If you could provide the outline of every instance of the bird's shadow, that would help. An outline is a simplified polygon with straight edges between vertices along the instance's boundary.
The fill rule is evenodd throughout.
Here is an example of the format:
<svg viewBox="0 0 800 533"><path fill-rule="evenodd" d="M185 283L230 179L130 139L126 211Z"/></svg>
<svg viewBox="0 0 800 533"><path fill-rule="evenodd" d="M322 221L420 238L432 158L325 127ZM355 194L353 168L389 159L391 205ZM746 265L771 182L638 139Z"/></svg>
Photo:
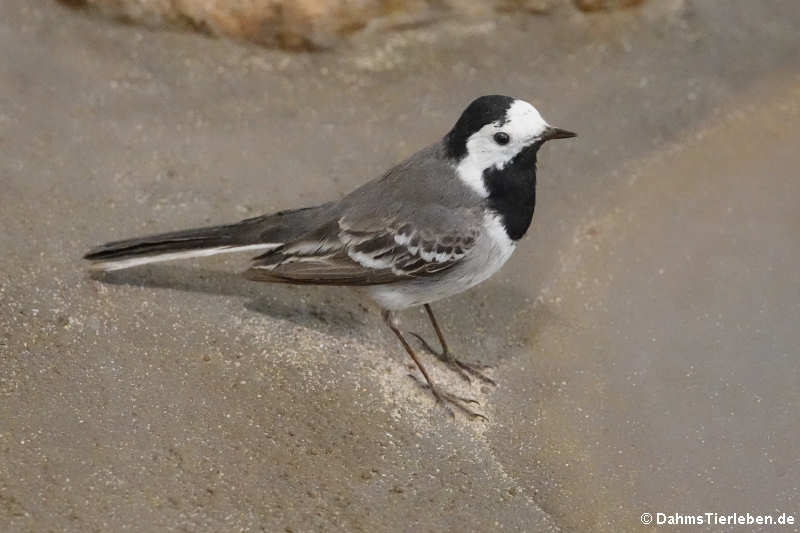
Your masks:
<svg viewBox="0 0 800 533"><path fill-rule="evenodd" d="M282 320L329 334L392 339L390 334L375 336L382 323L375 309L359 291L342 291L341 287L300 286L257 283L246 279L238 273L169 264L153 264L117 271L92 273L91 278L108 284L155 288L245 298L245 308L277 320ZM548 307L540 305L532 311L533 327L519 317L520 309L531 308L530 297L502 285L495 285L490 292L471 291L438 304L437 311L448 338L455 340L450 344L465 346L469 345L483 353L465 354L467 359L480 359L491 365L496 365L505 359L514 357L519 350L511 347L530 347L547 321L554 318ZM436 346L435 337L423 313L410 310L401 314L403 329L419 332ZM511 324L518 324L513 328L505 327Z"/></svg>
<svg viewBox="0 0 800 533"><path fill-rule="evenodd" d="M113 285L124 285L228 296L245 299L246 308L274 319L288 321L301 326L333 333L361 328L366 324L365 315L369 310L357 295L352 293L348 296L333 292L330 287L318 287L271 284L265 292L266 284L253 282L243 277L238 273L173 265L154 264L117 271L91 273L92 279Z"/></svg>

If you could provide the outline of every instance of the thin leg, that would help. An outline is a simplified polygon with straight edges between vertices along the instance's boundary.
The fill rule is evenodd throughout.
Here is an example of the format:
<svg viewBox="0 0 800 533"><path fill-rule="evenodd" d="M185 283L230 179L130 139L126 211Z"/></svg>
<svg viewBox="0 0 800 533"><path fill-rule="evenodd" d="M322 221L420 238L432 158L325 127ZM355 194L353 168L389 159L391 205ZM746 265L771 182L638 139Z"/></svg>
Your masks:
<svg viewBox="0 0 800 533"><path fill-rule="evenodd" d="M396 325L390 311L384 311L383 316L384 320L392 331L393 331L400 341L407 352L421 372L430 386L435 396L437 395L436 390L430 377L426 370L417 357L414 351L408 343Z"/></svg>
<svg viewBox="0 0 800 533"><path fill-rule="evenodd" d="M385 309L382 314L384 320L389 327L395 334L426 380L427 385L423 385L431 391L438 403L445 404L445 402L453 405L466 414L473 418L481 418L486 419L486 417L467 408L463 403L479 403L474 400L457 396L442 390L435 386L429 375L417 357L414 351L402 334L397 325L391 312ZM452 416L454 412L445 405L445 407Z"/></svg>
<svg viewBox="0 0 800 533"><path fill-rule="evenodd" d="M493 380L481 372L483 366L466 363L458 360L450 351L441 329L429 304L424 304L424 307L437 336L441 347L441 352L436 351L419 335L415 333L411 333L420 341L425 349L435 355L468 382L471 382L470 375L474 376L488 384L497 385Z"/></svg>
<svg viewBox="0 0 800 533"><path fill-rule="evenodd" d="M439 341L443 354L450 354L449 348L442 331L429 304L424 304L424 308L431 322Z"/></svg>

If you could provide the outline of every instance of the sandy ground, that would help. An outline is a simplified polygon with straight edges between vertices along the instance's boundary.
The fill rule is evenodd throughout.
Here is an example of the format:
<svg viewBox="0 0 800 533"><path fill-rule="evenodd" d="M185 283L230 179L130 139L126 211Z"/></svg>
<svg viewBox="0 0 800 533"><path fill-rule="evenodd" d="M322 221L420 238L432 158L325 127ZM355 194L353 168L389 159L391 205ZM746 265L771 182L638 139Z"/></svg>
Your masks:
<svg viewBox="0 0 800 533"><path fill-rule="evenodd" d="M182 33L150 31L88 16L55 3L6 0L0 6L0 246L0 531L640 531L640 513L800 513L798 432L800 316L800 179L800 13L794 0L710 2L666 0L620 15L452 21L382 37L366 34L335 52L296 56ZM236 277L247 258L158 265L93 280L79 257L88 247L110 239L226 221L338 197L447 130L471 97L493 91L532 99L552 123L581 133L575 142L553 143L542 152L538 209L533 230L501 273L480 287L436 306L457 352L492 365L498 388L467 386L431 360L429 366L444 386L479 398L489 423L449 418L413 383L405 356L372 308L346 290L263 286ZM403 326L429 334L422 313L409 311ZM702 531L758 531L717 525Z"/></svg>

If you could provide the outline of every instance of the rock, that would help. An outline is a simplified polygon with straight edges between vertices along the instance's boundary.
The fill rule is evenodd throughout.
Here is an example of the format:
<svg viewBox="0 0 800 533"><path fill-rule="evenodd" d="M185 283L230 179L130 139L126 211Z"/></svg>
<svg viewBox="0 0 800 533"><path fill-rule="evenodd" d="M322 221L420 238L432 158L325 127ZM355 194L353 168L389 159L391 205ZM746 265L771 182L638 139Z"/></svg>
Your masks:
<svg viewBox="0 0 800 533"><path fill-rule="evenodd" d="M575 0L575 4L581 11L596 11L616 9L631 7L642 3L645 0Z"/></svg>
<svg viewBox="0 0 800 533"><path fill-rule="evenodd" d="M295 49L316 49L333 47L341 38L379 19L413 20L428 13L444 10L458 15L488 17L495 11L545 14L551 11L556 0L286 0L183 0L178 2L171 0L60 0L67 5L91 5L113 16L153 26L169 25L197 28L215 35L250 41L264 45ZM584 11L605 10L637 4L644 0L574 0L575 6Z"/></svg>
<svg viewBox="0 0 800 533"><path fill-rule="evenodd" d="M372 19L388 14L394 9L395 2L387 0L187 0L180 2L165 0L61 0L71 5L90 4L111 15L153 26L172 25L195 27L216 35L251 41L269 46L278 46L294 49L326 48L332 45L342 36L361 28ZM418 3L410 1L411 7Z"/></svg>
<svg viewBox="0 0 800 533"><path fill-rule="evenodd" d="M504 12L519 11L527 12L537 14L546 14L550 13L553 7L553 0L500 0L497 4L497 9Z"/></svg>

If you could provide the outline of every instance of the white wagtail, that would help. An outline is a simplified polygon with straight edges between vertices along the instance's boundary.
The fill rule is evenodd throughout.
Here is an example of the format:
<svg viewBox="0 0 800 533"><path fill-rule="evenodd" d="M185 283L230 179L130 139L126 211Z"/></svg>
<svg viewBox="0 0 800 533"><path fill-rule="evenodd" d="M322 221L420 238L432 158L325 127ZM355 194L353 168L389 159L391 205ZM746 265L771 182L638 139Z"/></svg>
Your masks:
<svg viewBox="0 0 800 533"><path fill-rule="evenodd" d="M440 403L448 402L471 416L479 416L464 405L472 400L456 396L436 387L396 323L394 312L423 304L442 348L436 355L469 382L469 375L493 384L476 366L457 360L450 351L429 303L465 291L493 275L509 258L531 223L535 204L537 151L547 140L575 137L575 133L550 126L530 103L506 96L490 95L477 98L466 108L452 129L442 140L430 145L338 201L246 219L234 224L179 231L113 242L95 248L85 255L97 270L108 271L161 261L243 251L261 251L245 274L249 279L276 283L361 286L381 308L384 321L396 335L427 381L427 386Z"/></svg>

